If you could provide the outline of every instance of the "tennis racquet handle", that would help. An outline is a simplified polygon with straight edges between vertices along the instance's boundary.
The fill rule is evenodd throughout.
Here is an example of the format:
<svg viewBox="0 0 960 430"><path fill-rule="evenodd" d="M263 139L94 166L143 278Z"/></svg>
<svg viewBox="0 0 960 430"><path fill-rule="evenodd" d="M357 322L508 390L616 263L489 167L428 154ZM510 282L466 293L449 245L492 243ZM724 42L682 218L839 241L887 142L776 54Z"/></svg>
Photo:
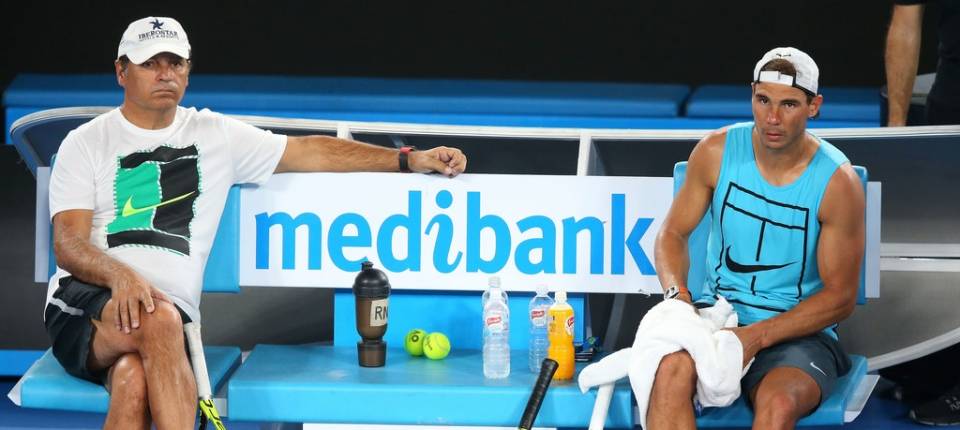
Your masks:
<svg viewBox="0 0 960 430"><path fill-rule="evenodd" d="M198 398L202 400L208 400L212 398L212 392L208 375L201 337L200 323L194 322L184 323L184 330L190 350L190 355L197 386Z"/></svg>
<svg viewBox="0 0 960 430"><path fill-rule="evenodd" d="M533 390L524 410L518 429L523 430L529 430L532 428L552 379L559 366L557 362L549 358L545 358L541 366L540 373L534 385Z"/></svg>

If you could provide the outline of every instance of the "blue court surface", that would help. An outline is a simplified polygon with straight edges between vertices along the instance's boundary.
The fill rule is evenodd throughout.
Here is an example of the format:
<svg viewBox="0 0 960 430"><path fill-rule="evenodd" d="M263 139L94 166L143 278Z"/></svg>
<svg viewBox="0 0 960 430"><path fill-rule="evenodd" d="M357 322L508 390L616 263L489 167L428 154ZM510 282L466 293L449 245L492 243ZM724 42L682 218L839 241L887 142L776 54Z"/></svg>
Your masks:
<svg viewBox="0 0 960 430"><path fill-rule="evenodd" d="M0 430L51 429L99 429L103 422L104 414L28 409L16 407L6 396L17 380L11 378L0 379L0 393L5 394L0 401ZM932 429L932 427L917 424L912 422L907 415L908 411L907 406L885 397L878 386L878 391L871 396L864 411L856 421L845 426L805 427L809 429L880 430ZM230 430L252 430L261 428L260 423L240 422L232 422L228 419L224 421Z"/></svg>

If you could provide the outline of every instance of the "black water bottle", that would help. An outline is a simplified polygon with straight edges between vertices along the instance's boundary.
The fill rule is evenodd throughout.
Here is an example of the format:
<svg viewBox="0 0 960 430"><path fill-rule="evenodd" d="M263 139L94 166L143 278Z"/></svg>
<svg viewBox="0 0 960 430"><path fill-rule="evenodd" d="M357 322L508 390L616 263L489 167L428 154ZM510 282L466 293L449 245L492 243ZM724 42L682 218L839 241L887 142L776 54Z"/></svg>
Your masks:
<svg viewBox="0 0 960 430"><path fill-rule="evenodd" d="M361 367L381 367L385 365L386 351L386 342L382 340L387 329L388 303L391 288L387 276L383 271L373 268L373 263L364 260L360 273L356 277L353 287L353 292L355 297L356 321L357 330L362 339L357 345L358 349L358 360Z"/></svg>

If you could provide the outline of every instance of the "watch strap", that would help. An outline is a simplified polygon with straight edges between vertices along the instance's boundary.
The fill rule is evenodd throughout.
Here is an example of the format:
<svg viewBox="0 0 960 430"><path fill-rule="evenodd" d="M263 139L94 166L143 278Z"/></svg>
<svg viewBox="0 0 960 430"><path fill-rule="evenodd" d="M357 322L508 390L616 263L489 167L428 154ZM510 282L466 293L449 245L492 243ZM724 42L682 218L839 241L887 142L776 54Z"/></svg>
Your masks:
<svg viewBox="0 0 960 430"><path fill-rule="evenodd" d="M664 299L672 299L676 298L681 294L686 294L692 298L692 296L687 288L682 286L674 285L667 289L664 293Z"/></svg>
<svg viewBox="0 0 960 430"><path fill-rule="evenodd" d="M408 157L410 152L414 151L416 148L412 146L404 146L399 149L398 157L399 167L399 171L404 173L408 173L412 172L409 166L409 161Z"/></svg>

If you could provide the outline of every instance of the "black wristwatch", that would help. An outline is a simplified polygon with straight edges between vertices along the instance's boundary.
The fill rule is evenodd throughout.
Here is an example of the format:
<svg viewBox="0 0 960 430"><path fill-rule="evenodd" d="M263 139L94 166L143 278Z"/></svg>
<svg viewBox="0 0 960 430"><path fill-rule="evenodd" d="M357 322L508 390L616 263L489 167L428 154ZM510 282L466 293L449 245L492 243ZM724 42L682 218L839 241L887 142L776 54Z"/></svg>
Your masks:
<svg viewBox="0 0 960 430"><path fill-rule="evenodd" d="M687 288L678 286L679 285L673 285L667 289L664 293L664 300L673 299L677 298L681 294L686 294L690 297L690 293Z"/></svg>
<svg viewBox="0 0 960 430"><path fill-rule="evenodd" d="M408 157L409 153L417 149L413 146L404 146L399 149L399 153L398 157L399 163L399 172L409 173L413 171L409 168L409 164Z"/></svg>

